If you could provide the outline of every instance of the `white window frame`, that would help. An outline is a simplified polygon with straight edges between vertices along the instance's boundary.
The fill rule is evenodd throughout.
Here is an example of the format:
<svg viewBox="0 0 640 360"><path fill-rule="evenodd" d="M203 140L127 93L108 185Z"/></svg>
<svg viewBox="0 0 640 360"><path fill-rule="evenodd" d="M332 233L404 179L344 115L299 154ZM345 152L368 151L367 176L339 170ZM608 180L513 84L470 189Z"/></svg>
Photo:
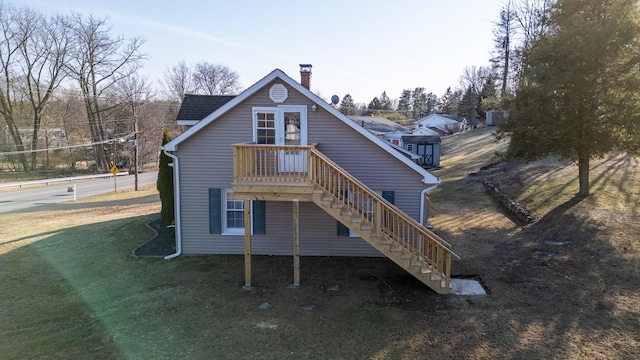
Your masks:
<svg viewBox="0 0 640 360"><path fill-rule="evenodd" d="M229 199L229 194L233 194L231 189L223 189L221 199L221 215L222 235L245 235L245 230L244 226L241 228L227 228L227 214L228 210L227 205L227 201L237 201L243 204L243 208L242 213L244 217L244 200ZM251 232L253 235L253 218L250 219ZM251 208L253 205L253 200L250 203ZM253 213L253 207L250 212Z"/></svg>
<svg viewBox="0 0 640 360"><path fill-rule="evenodd" d="M276 107L252 107L252 120L253 142L257 144L258 123L257 114L260 113L270 113L274 114L275 138L275 145L285 145L284 122L283 116L285 112L300 112L300 145L307 145L308 141L307 124L307 108L303 105L280 105Z"/></svg>
<svg viewBox="0 0 640 360"><path fill-rule="evenodd" d="M278 123L278 107L252 107L253 138L253 142L257 144L258 142L257 136L258 132L258 122L257 113L269 113L274 114L274 141L277 145L279 136Z"/></svg>
<svg viewBox="0 0 640 360"><path fill-rule="evenodd" d="M406 150L412 152L414 152L414 144L410 143L411 144L407 144L407 146Z"/></svg>

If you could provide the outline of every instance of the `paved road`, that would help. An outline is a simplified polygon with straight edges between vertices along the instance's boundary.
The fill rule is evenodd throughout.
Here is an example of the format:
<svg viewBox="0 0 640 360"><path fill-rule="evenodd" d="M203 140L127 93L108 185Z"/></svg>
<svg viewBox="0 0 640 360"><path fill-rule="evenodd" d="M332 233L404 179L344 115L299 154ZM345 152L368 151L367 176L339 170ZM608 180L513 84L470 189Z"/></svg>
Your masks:
<svg viewBox="0 0 640 360"><path fill-rule="evenodd" d="M59 203L67 201L73 201L73 193L66 190L75 183L54 183L48 186L33 188L25 188L13 191L4 191L0 192L0 213L18 212L27 210L39 206ZM114 191L114 182L113 178L108 178L89 181L82 180L76 183L76 197L79 198L106 193ZM118 191L134 189L135 176L131 175L117 177L116 183ZM157 179L157 172L139 173L139 187L156 183Z"/></svg>

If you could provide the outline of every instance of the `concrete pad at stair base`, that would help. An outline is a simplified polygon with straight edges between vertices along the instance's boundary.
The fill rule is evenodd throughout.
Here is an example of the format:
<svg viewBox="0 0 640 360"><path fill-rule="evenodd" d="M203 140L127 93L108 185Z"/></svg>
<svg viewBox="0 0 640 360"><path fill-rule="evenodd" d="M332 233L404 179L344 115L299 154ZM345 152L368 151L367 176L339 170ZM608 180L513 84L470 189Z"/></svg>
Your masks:
<svg viewBox="0 0 640 360"><path fill-rule="evenodd" d="M459 279L451 278L451 286L452 294L457 295L486 295L486 291L482 286L477 280L469 279Z"/></svg>

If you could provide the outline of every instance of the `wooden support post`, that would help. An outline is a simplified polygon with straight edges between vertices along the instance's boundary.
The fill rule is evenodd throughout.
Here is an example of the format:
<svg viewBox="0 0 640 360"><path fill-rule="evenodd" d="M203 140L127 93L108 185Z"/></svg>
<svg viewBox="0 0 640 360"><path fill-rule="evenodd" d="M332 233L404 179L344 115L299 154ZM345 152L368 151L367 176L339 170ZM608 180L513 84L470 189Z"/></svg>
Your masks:
<svg viewBox="0 0 640 360"><path fill-rule="evenodd" d="M251 283L251 201L248 199L244 199L244 213L245 235L245 285L242 287L247 290L252 290Z"/></svg>
<svg viewBox="0 0 640 360"><path fill-rule="evenodd" d="M446 282L446 286L447 290L451 285L450 280L451 282L451 266L452 256L450 252L447 252L446 259L446 276L445 278Z"/></svg>
<svg viewBox="0 0 640 360"><path fill-rule="evenodd" d="M294 288L298 288L300 285L300 250L299 227L299 199L293 199L293 247L294 269L294 283L289 287Z"/></svg>

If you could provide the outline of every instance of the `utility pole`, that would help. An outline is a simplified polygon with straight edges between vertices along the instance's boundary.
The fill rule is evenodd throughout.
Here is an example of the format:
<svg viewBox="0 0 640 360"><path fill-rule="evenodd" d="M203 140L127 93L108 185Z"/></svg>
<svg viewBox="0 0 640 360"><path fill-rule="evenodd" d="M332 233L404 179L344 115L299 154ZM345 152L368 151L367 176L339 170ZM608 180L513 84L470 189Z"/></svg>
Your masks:
<svg viewBox="0 0 640 360"><path fill-rule="evenodd" d="M134 167L135 177L134 190L138 192L138 126L137 117L135 114L135 110L134 113Z"/></svg>

